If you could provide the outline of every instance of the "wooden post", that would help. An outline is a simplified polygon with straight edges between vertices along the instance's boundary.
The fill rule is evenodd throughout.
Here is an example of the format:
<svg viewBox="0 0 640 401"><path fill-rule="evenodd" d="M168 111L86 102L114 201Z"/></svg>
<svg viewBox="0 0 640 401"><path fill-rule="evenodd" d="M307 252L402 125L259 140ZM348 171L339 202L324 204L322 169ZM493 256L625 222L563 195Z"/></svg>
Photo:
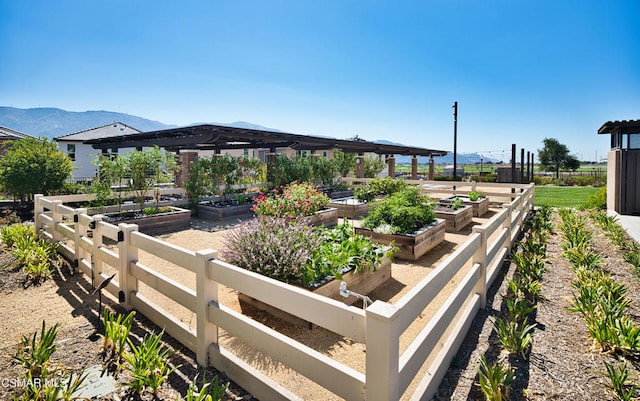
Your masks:
<svg viewBox="0 0 640 401"><path fill-rule="evenodd" d="M400 396L399 385L399 335L396 331L394 324L397 310L395 306L381 301L376 301L366 309L366 392L365 399L369 401L398 400Z"/></svg>
<svg viewBox="0 0 640 401"><path fill-rule="evenodd" d="M387 156L388 172L389 177L394 178L395 178L395 157L392 155Z"/></svg>
<svg viewBox="0 0 640 401"><path fill-rule="evenodd" d="M120 223L118 226L121 232L118 244L120 265L118 279L120 288L118 296L119 302L125 309L130 310L134 307L131 302L131 294L137 292L138 285L136 277L131 274L130 263L138 260L138 249L131 245L130 237L132 232L138 231L138 225L132 224Z"/></svg>
<svg viewBox="0 0 640 401"><path fill-rule="evenodd" d="M218 344L218 327L209 321L208 316L208 306L210 302L218 302L218 283L213 280L209 274L209 262L217 257L218 252L211 249L206 249L196 252L196 307L195 311L197 320L196 327L196 358L199 365L205 367L209 366L208 350L210 343Z"/></svg>
<svg viewBox="0 0 640 401"><path fill-rule="evenodd" d="M418 176L418 159L416 155L414 155L411 160L411 179L413 180L417 180Z"/></svg>
<svg viewBox="0 0 640 401"><path fill-rule="evenodd" d="M359 153L356 157L356 165L355 169L356 177L359 178L364 178L365 176L365 170L364 163L365 165L364 155Z"/></svg>
<svg viewBox="0 0 640 401"><path fill-rule="evenodd" d="M433 155L430 155L429 161L428 180L432 181L435 177L435 171Z"/></svg>

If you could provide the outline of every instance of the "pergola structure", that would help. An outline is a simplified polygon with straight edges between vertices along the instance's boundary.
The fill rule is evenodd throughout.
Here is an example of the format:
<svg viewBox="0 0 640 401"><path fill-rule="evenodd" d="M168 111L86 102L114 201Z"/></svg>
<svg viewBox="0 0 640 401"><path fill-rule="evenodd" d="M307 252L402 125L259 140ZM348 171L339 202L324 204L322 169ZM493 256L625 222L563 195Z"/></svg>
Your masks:
<svg viewBox="0 0 640 401"><path fill-rule="evenodd" d="M198 125L97 139L86 141L96 149L106 149L128 147L159 146L168 150L178 152L182 150L211 150L218 151L230 149L259 148L269 148L275 152L275 148L289 147L296 150L316 150L339 149L345 152L360 153L371 152L379 154L394 154L424 156L437 156L446 155L447 151L405 146L375 143L362 140L346 140L327 137L302 135L282 132L261 130L209 124Z"/></svg>
<svg viewBox="0 0 640 401"><path fill-rule="evenodd" d="M389 175L395 175L395 161L392 156L396 154L414 156L412 162L412 178L417 175L417 156L439 156L446 155L447 151L388 144L383 144L357 139L353 140L337 139L329 137L301 135L283 132L243 128L209 124L197 125L104 138L94 139L84 142L96 149L102 149L105 153L107 149L122 148L134 148L141 149L145 147L158 146L177 153L188 151L211 150L215 153L220 153L224 150L237 149L268 149L275 154L277 148L291 148L295 150L327 150L338 149L345 152L358 154L360 158L366 153L375 153L381 155L388 155Z"/></svg>

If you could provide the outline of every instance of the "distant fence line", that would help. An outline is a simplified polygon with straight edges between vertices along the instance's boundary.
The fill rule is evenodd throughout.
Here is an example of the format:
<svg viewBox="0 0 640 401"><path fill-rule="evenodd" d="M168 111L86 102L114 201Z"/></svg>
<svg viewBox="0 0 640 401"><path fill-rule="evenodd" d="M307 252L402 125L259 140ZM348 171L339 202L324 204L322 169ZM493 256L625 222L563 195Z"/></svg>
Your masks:
<svg viewBox="0 0 640 401"><path fill-rule="evenodd" d="M92 284L97 287L108 277L107 269L118 273L104 289L119 299L123 306L137 310L195 353L199 365L213 366L259 399L270 400L300 399L286 383L275 382L268 374L251 365L246 353L239 355L220 340L220 330L304 376L340 397L350 400L398 400L409 391L411 399L431 399L437 389L479 310L485 306L487 293L513 246L533 205L533 185L471 183L432 181L409 181L421 186L426 193L465 194L472 190L483 191L500 210L486 224L474 226L467 240L406 294L393 304L377 300L365 310L345 304L237 267L219 260L217 250L208 249L193 251L176 246L137 231L137 225L123 223L116 226L103 221L100 215L88 215L86 209L67 207L64 202L81 202L83 195L49 197L35 195L35 219L38 235L59 245L59 252L74 263L78 269L92 278ZM230 288L365 346L366 372L358 371L232 309L219 300L219 286ZM195 274L195 288L183 285L139 262L138 252L147 252ZM450 282L454 276L461 277L444 302L401 353L400 338ZM195 330L161 306L149 300L139 289L140 282L196 315ZM115 247L106 247L105 242L116 243ZM367 182L361 178L352 182Z"/></svg>

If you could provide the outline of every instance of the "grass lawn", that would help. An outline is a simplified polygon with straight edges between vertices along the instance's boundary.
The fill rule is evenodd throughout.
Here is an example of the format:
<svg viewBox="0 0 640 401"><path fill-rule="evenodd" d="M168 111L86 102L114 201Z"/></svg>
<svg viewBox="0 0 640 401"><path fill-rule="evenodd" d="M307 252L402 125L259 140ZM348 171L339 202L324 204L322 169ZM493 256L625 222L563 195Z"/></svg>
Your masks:
<svg viewBox="0 0 640 401"><path fill-rule="evenodd" d="M535 205L547 205L553 207L576 207L586 202L589 196L597 192L599 188L592 187L570 186L535 186Z"/></svg>

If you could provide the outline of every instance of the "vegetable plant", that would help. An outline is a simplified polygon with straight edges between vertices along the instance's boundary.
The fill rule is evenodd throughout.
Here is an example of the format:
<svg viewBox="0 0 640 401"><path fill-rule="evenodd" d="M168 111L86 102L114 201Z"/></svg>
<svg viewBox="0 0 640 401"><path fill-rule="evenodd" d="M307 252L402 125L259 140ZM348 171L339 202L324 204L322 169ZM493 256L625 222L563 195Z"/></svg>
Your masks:
<svg viewBox="0 0 640 401"><path fill-rule="evenodd" d="M288 185L272 191L268 194L260 193L260 195L254 199L255 204L252 209L258 216L288 217L293 218L304 216L310 216L319 211L327 207L331 200L323 193L317 190L310 183L303 183L293 182Z"/></svg>
<svg viewBox="0 0 640 401"><path fill-rule="evenodd" d="M362 222L362 227L375 231L383 228L387 231L393 234L410 234L429 224L435 220L435 215L432 202L428 196L420 195L418 187L408 187L393 194L390 198L378 201L372 204L369 213Z"/></svg>

